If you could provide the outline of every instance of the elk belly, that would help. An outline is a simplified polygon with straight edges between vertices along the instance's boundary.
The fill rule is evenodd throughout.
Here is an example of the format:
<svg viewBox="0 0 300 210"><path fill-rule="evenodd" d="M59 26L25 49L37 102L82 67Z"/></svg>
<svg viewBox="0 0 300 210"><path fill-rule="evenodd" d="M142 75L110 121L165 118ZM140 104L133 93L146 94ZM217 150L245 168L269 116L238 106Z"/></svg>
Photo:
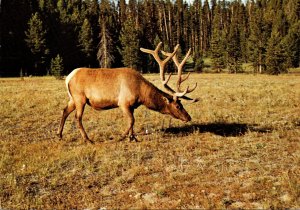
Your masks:
<svg viewBox="0 0 300 210"><path fill-rule="evenodd" d="M93 109L100 110L106 110L116 108L118 107L117 102L118 101L104 99L100 100L89 100L88 98L87 103L87 104L91 106Z"/></svg>

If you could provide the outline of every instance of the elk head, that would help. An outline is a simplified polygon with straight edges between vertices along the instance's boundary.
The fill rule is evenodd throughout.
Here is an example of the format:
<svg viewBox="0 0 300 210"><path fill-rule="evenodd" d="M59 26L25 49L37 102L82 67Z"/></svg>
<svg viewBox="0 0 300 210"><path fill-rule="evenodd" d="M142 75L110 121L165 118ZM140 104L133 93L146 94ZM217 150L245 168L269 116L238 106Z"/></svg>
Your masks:
<svg viewBox="0 0 300 210"><path fill-rule="evenodd" d="M190 93L196 89L197 83L190 89L188 85L182 92L181 87L181 83L187 80L191 73L188 73L186 77L182 77L182 71L183 67L191 52L191 49L190 49L180 64L179 62L176 53L180 45L176 45L172 53L161 51L166 57L163 61L159 56L159 51L162 45L161 41L157 46L155 50L151 50L143 48L140 48L141 51L152 55L158 64L160 71L160 78L163 85L166 90L170 93L172 97L165 99L166 104L161 112L172 116L176 118L186 122L191 120L190 115L186 111L181 103L180 99L190 100L197 103L198 99L193 99L186 96L186 94ZM165 74L165 69L166 63L172 58L175 64L178 69L178 77L176 91L171 88L168 83L172 75L171 73L166 79Z"/></svg>

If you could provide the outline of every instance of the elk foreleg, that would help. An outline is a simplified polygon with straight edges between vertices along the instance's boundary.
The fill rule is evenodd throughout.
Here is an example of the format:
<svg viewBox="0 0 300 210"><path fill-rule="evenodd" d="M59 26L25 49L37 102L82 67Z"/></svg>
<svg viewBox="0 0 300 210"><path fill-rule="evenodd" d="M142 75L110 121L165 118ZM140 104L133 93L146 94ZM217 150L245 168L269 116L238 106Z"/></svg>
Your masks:
<svg viewBox="0 0 300 210"><path fill-rule="evenodd" d="M126 117L128 122L128 126L126 130L123 135L122 140L126 138L128 136L130 141L138 141L134 134L133 128L135 120L134 117L133 112L134 114L134 109L130 107L122 107L123 112L124 116L125 117Z"/></svg>
<svg viewBox="0 0 300 210"><path fill-rule="evenodd" d="M57 132L57 135L60 137L58 138L62 138L62 134L65 122L70 113L74 111L75 109L75 104L73 100L71 99L68 103L66 107L64 108L62 117L59 128Z"/></svg>

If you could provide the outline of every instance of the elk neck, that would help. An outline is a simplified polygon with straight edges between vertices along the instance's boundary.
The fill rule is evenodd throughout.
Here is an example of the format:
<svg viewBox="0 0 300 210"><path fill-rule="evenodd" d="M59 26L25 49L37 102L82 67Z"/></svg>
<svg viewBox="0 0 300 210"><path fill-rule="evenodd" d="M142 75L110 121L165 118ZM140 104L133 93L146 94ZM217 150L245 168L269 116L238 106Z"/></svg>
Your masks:
<svg viewBox="0 0 300 210"><path fill-rule="evenodd" d="M156 87L151 83L147 81L147 82L142 91L143 91L143 95L142 104L148 108L155 111L159 111L163 110L166 105L166 100L165 102L164 98L172 99L172 96L162 91Z"/></svg>

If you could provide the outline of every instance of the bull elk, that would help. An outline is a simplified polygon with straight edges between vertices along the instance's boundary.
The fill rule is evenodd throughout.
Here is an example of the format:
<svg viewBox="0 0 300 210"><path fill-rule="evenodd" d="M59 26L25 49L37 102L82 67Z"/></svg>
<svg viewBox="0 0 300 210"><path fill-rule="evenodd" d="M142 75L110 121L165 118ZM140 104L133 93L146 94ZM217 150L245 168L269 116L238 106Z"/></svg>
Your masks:
<svg viewBox="0 0 300 210"><path fill-rule="evenodd" d="M141 105L145 106L151 110L157 111L163 114L167 114L177 119L187 122L192 119L181 104L180 98L196 102L198 99L192 99L184 95L195 90L197 84L192 88L187 87L183 92L179 86L189 75L182 79L182 67L188 58L190 50L180 65L176 56L179 45L177 45L172 53L164 53L167 57L162 61L158 54L161 47L162 43L159 43L155 50L151 50L142 48L140 50L153 56L159 65L160 71L160 78L164 86L171 94L165 93L156 87L135 70L128 68L121 68L111 69L103 68L99 69L83 68L79 68L74 70L67 76L65 80L69 97L70 99L63 111L62 117L57 134L61 139L65 121L71 112L77 109L75 114L77 125L84 140L90 142L87 134L82 125L82 117L86 103L96 110L105 110L120 107L128 121L128 126L122 138L129 136L129 140L136 140L133 129L135 120L133 114L135 109ZM172 57L178 68L178 74L177 89L175 91L167 84L171 77L171 73L166 80L165 75L165 65Z"/></svg>

